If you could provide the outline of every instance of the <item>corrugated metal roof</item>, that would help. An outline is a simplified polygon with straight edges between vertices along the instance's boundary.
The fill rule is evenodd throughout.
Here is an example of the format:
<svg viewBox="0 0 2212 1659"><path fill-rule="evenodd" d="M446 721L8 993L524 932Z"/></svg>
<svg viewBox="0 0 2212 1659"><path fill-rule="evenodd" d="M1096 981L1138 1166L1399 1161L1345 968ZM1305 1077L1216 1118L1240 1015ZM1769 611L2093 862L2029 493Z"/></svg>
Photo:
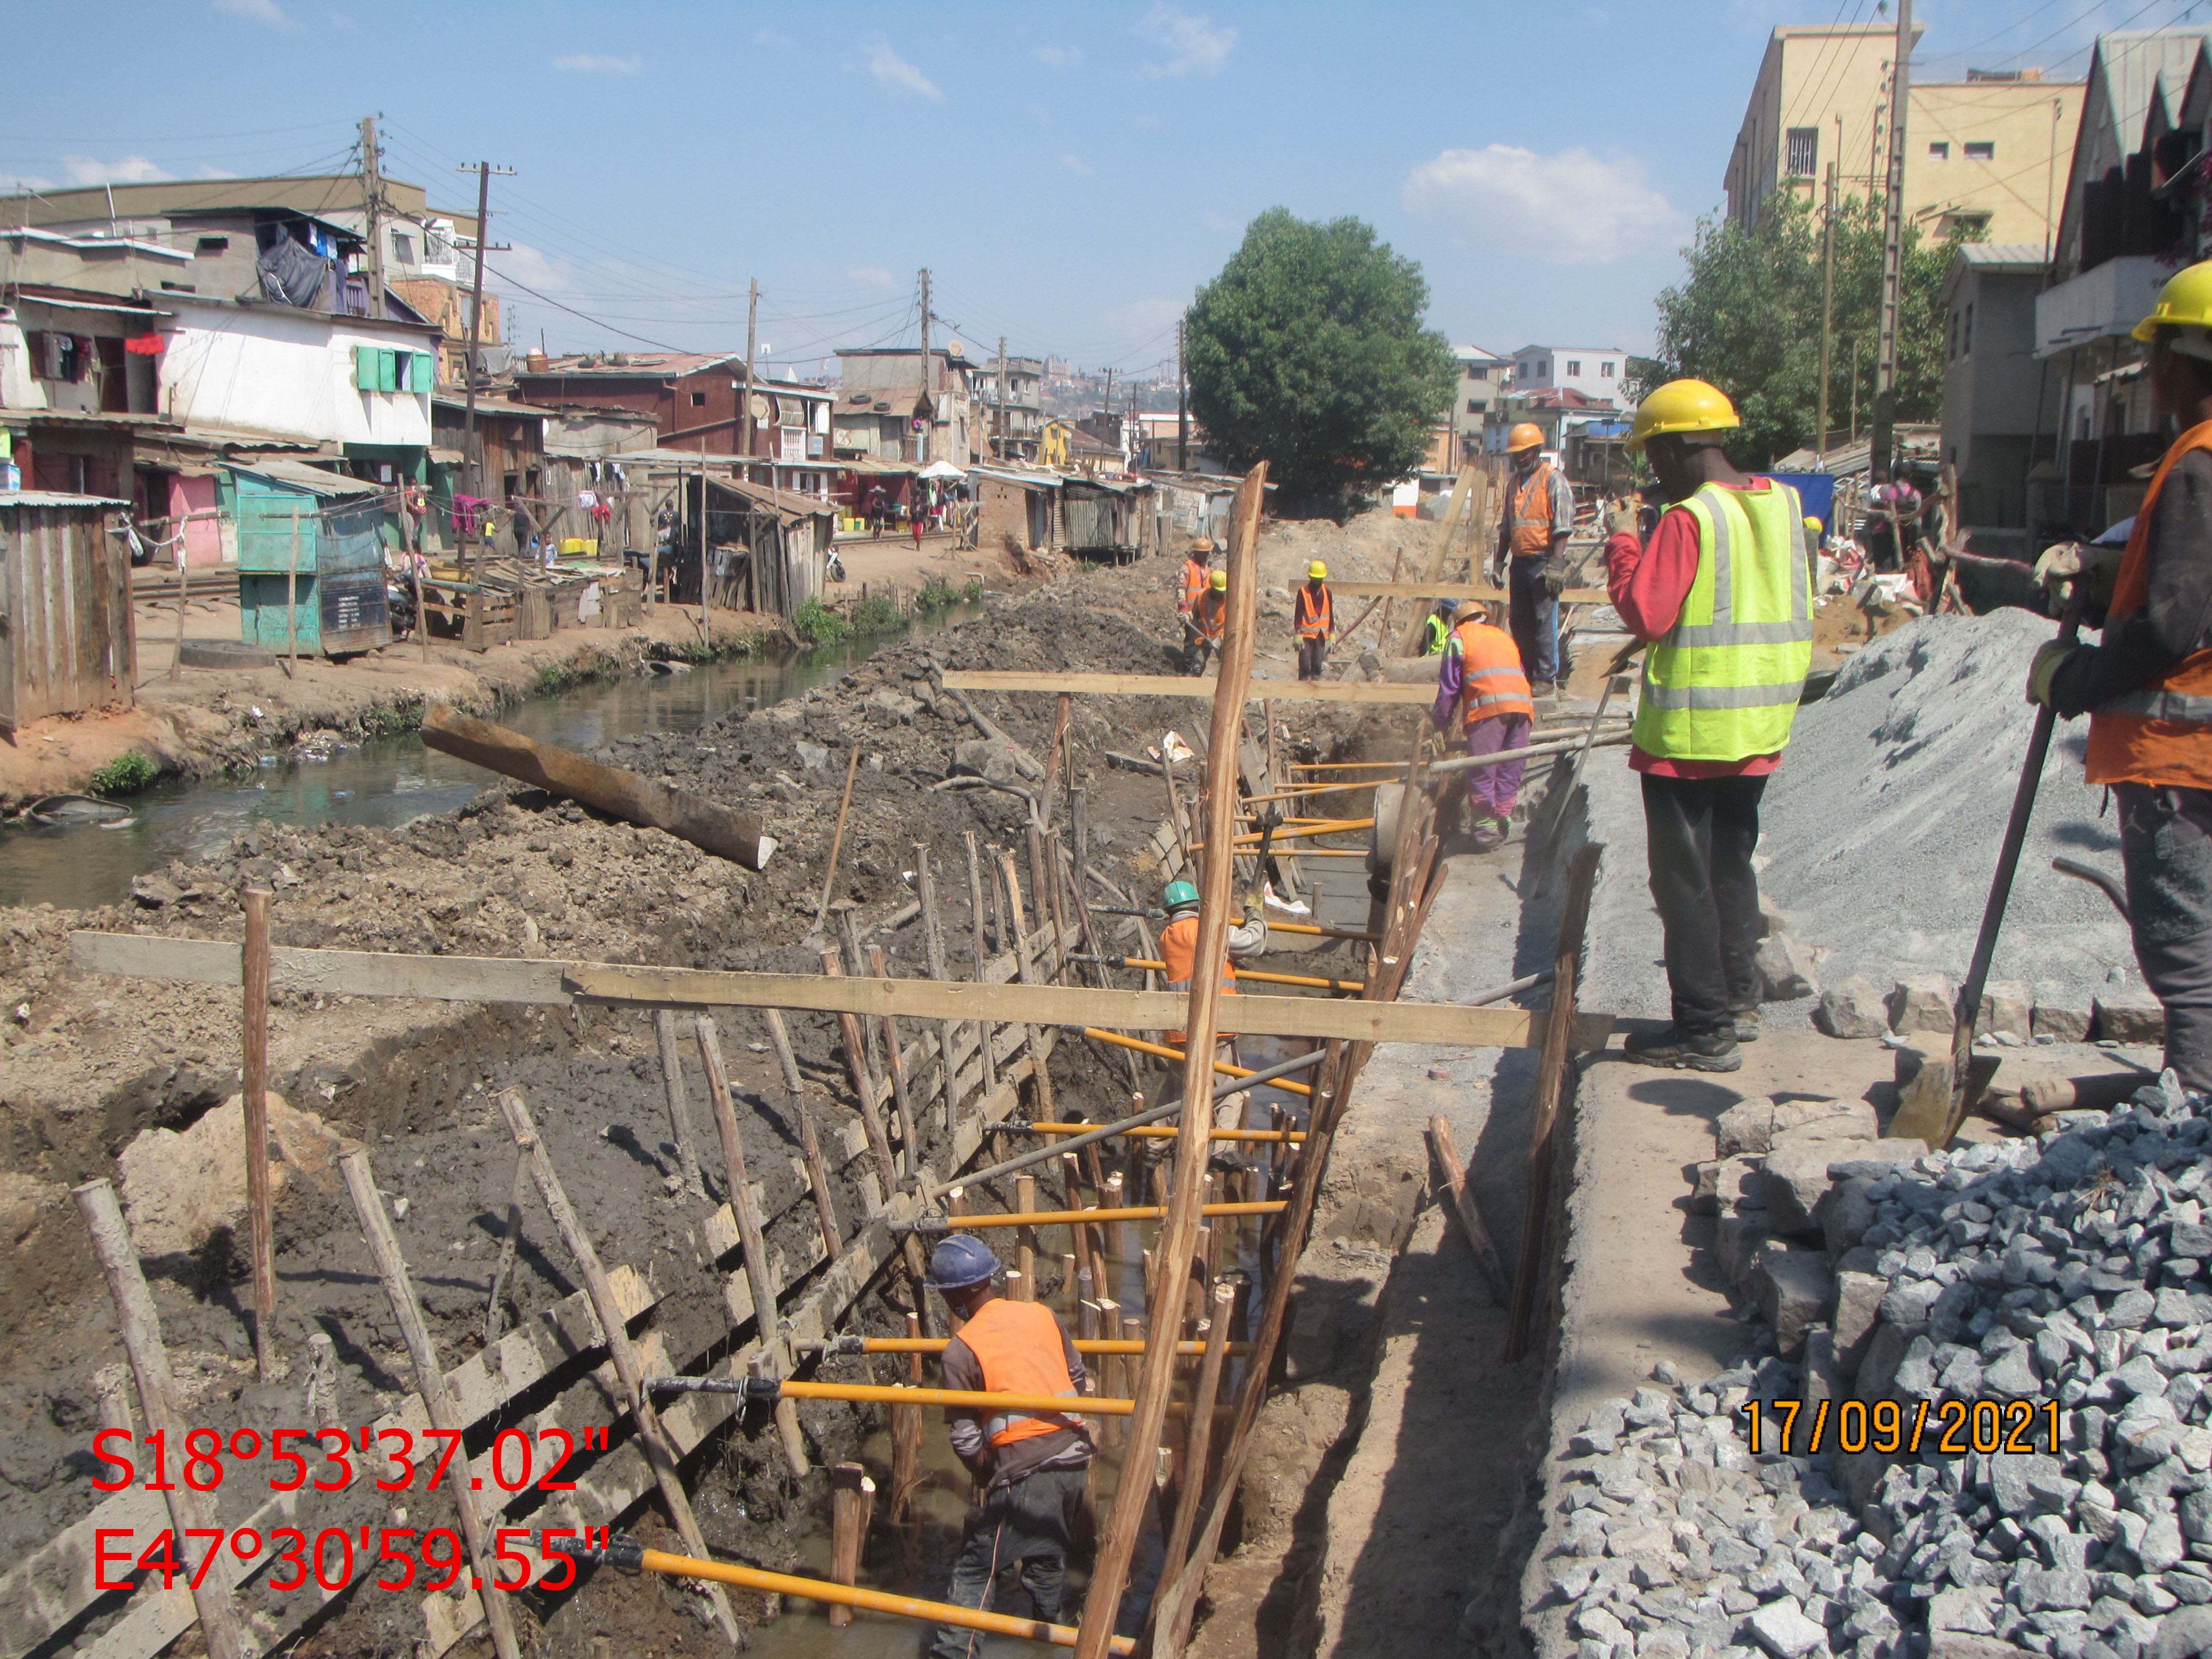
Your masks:
<svg viewBox="0 0 2212 1659"><path fill-rule="evenodd" d="M130 503L114 498L39 490L0 492L0 507L83 507L126 508Z"/></svg>
<svg viewBox="0 0 2212 1659"><path fill-rule="evenodd" d="M716 489L740 495L791 519L811 516L835 516L838 510L836 505L813 497L775 489L749 481L732 478L711 480Z"/></svg>
<svg viewBox="0 0 2212 1659"><path fill-rule="evenodd" d="M2208 32L2191 28L2109 32L2097 39L2096 67L2101 71L2116 155L2125 156L2142 148L2144 121L2154 98L2162 94L2170 114L2178 116L2191 68L2208 39Z"/></svg>
<svg viewBox="0 0 2212 1659"><path fill-rule="evenodd" d="M1968 264L2021 264L2039 265L2045 263L2045 248L2040 243L1963 243L1957 250L1958 258Z"/></svg>
<svg viewBox="0 0 2212 1659"><path fill-rule="evenodd" d="M733 362L742 363L743 353L624 353L616 354L586 354L549 359L546 368L533 370L526 365L519 371L518 379L598 377L602 378L632 378L689 374ZM617 355L623 360L618 363L609 360Z"/></svg>
<svg viewBox="0 0 2212 1659"><path fill-rule="evenodd" d="M383 487L284 458L251 461L234 460L228 463L234 471L249 472L325 497L378 493Z"/></svg>

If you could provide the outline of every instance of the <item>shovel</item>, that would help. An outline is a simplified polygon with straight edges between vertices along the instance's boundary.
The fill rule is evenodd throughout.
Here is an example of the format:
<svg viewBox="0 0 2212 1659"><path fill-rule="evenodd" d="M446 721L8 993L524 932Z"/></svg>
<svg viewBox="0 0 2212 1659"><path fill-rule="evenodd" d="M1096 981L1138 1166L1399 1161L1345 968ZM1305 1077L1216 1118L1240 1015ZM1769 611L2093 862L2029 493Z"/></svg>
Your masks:
<svg viewBox="0 0 2212 1659"><path fill-rule="evenodd" d="M2038 710L1969 969L1955 1004L1952 1047L1948 1065L1927 1064L1907 1085L1887 1133L1891 1138L1920 1138L1933 1150L1947 1146L1964 1119L1972 1096L1973 1047L1979 1008L2057 718L2056 711L2046 704ZM2069 646L2075 642L2089 588L2086 574L2076 578L2061 619L2057 641Z"/></svg>

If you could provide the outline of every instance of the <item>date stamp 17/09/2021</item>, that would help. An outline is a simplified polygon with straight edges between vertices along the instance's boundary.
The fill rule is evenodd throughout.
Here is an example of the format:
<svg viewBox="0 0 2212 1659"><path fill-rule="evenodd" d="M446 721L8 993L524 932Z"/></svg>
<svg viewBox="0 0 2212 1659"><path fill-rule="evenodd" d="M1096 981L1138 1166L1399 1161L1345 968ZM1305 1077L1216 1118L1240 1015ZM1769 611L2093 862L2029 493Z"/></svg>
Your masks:
<svg viewBox="0 0 2212 1659"><path fill-rule="evenodd" d="M2043 1452L2063 1443L2063 1412L2056 1401L1996 1400L1918 1401L1908 1407L1895 1401L1821 1401L1810 1407L1800 1400L1750 1401L1741 1405L1748 1449L1754 1456L1770 1449L1810 1455L1832 1449L1854 1455L1871 1449L1884 1455L1956 1456Z"/></svg>

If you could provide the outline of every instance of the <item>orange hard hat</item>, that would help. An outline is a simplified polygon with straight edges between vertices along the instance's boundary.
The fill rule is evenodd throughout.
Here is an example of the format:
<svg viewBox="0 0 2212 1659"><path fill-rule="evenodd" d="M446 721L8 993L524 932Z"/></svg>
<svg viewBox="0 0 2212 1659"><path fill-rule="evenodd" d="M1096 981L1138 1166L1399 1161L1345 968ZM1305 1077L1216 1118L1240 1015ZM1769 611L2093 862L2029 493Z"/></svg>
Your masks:
<svg viewBox="0 0 2212 1659"><path fill-rule="evenodd" d="M1541 447L1545 441L1542 429L1534 422L1522 422L1515 424L1508 434L1505 447L1508 453L1516 453L1531 448Z"/></svg>

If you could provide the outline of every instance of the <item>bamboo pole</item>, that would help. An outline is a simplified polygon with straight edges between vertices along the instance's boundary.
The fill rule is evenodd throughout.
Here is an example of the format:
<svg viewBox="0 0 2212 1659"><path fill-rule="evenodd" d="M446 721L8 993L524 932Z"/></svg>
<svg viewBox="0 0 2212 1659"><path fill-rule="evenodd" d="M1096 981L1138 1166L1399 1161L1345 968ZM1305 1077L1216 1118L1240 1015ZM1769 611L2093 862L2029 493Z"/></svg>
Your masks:
<svg viewBox="0 0 2212 1659"><path fill-rule="evenodd" d="M518 1088L501 1091L498 1101L517 1145L530 1161L533 1180L580 1271L617 1379L623 1406L635 1422L640 1441L672 1522L687 1547L703 1557L707 1548L681 1480L676 1454L645 1388L642 1367L599 1255L572 1206ZM730 1642L742 1648L744 1638L726 1596L718 1586L708 1592L718 1622Z"/></svg>
<svg viewBox="0 0 2212 1659"><path fill-rule="evenodd" d="M891 1411L892 1460L890 1495L888 1518L896 1526L906 1517L919 1483L919 1468L923 1425L921 1410L918 1403L894 1403ZM921 1354L909 1351L908 1366L910 1384L918 1389L924 1374ZM917 1313L906 1314L907 1334L910 1340L921 1337L921 1322Z"/></svg>
<svg viewBox="0 0 2212 1659"><path fill-rule="evenodd" d="M1294 1131L1214 1128L1210 1138L1216 1141L1258 1142L1304 1141L1304 1132ZM1067 1122L1029 1122L1006 1126L1018 1132L1040 1134L1068 1134L1095 1132L1101 1127L1081 1121ZM1110 1131L1113 1137L1172 1139L1181 1135L1180 1127L1170 1125L1143 1125L1136 1127Z"/></svg>
<svg viewBox="0 0 2212 1659"><path fill-rule="evenodd" d="M1035 1227L1024 1225L1018 1234L1017 1254L1017 1272L1020 1274L1022 1293L1017 1299L1035 1300L1035 1271L1037 1240ZM1036 1207L1036 1182L1035 1177L1024 1175L1016 1177L1016 1206L1018 1211L1034 1212Z"/></svg>
<svg viewBox="0 0 2212 1659"><path fill-rule="evenodd" d="M760 1211L752 1190L715 1023L710 1016L700 1015L694 1022L711 1105L723 1146L730 1203L738 1224L744 1270L751 1296L756 1323L763 1351L772 1357L778 1375L789 1367L782 1322L777 1309L775 1280L769 1266ZM781 1401L775 1415L776 1428L796 1477L803 1480L811 1467L794 1406Z"/></svg>
<svg viewBox="0 0 2212 1659"><path fill-rule="evenodd" d="M886 1013L881 1017L882 1038L893 1092L895 1107L901 1128L906 1171L911 1175L919 1168L921 1160L920 1137L912 1107L896 1016ZM875 976L883 980L890 977L885 954L878 945L868 946L868 964Z"/></svg>
<svg viewBox="0 0 2212 1659"><path fill-rule="evenodd" d="M1054 983L1066 982L1066 924L1059 896L1057 881L1053 878L1046 857L1044 837L1033 820L1028 826L1025 836L1030 877L1030 895L1040 923L1048 920L1053 923L1045 972Z"/></svg>
<svg viewBox="0 0 2212 1659"><path fill-rule="evenodd" d="M253 1302L255 1312L253 1338L258 1382L265 1386L274 1382L273 1322L276 1299L270 1184L268 1156L268 1029L270 972L270 890L250 885L241 891L245 934L241 957L242 1029L241 1106Z"/></svg>
<svg viewBox="0 0 2212 1659"><path fill-rule="evenodd" d="M1212 1286L1211 1318L1201 1322L1203 1361L1193 1395L1190 1436L1185 1453L1185 1475L1178 1496L1161 1572L1161 1582L1171 1579L1186 1553L1206 1483L1213 1413L1224 1357L1231 1346L1227 1340L1237 1291L1225 1282Z"/></svg>
<svg viewBox="0 0 2212 1659"><path fill-rule="evenodd" d="M453 1401L399 1245L376 1185L366 1148L356 1145L339 1157L340 1169L410 1358L416 1387L433 1428L442 1433L464 1431L469 1425ZM507 1595L495 1588L499 1565L478 1511L465 1455L447 1463L449 1492L459 1512L464 1541L469 1553L477 1595L499 1659L520 1659L520 1650Z"/></svg>
<svg viewBox="0 0 2212 1659"><path fill-rule="evenodd" d="M873 1507L875 1486L860 1463L846 1462L833 1466L832 1580L848 1588L855 1584ZM828 1623L833 1627L844 1627L851 1624L852 1611L849 1604L831 1603L827 1612Z"/></svg>
<svg viewBox="0 0 2212 1659"><path fill-rule="evenodd" d="M839 1012L838 1019L848 1064L872 1155L877 1165L885 1200L897 1189L898 1174L878 1107L875 1079L870 1071L859 1018L851 1012ZM842 977L844 971L837 949L829 947L819 954L824 973L829 977Z"/></svg>
<svg viewBox="0 0 2212 1659"><path fill-rule="evenodd" d="M174 1385L155 1308L112 1183L104 1177L76 1187L72 1194L85 1220L114 1303L118 1332L135 1377L179 1557L192 1570L188 1579L210 1659L245 1659L252 1651L245 1641L227 1578L210 1572L207 1557L222 1543L219 1533L210 1545L209 1507L201 1495L174 1477L182 1470L185 1429L175 1403Z"/></svg>
<svg viewBox="0 0 2212 1659"><path fill-rule="evenodd" d="M781 1011L768 1007L761 1011L785 1083L787 1114L795 1120L821 1231L829 1259L833 1261L842 1253L842 1230L814 1124L805 1098L802 1078Z"/></svg>
<svg viewBox="0 0 2212 1659"><path fill-rule="evenodd" d="M951 977L928 845L917 841L915 844L916 893L921 907L926 963L932 979L943 981ZM944 1133L949 1138L957 1129L957 1089L953 1054L958 1023L949 1019L939 1023L938 1039Z"/></svg>
<svg viewBox="0 0 2212 1659"><path fill-rule="evenodd" d="M1121 1310L1118 1300L1102 1293L1111 1286L1100 1282L1093 1286L1101 1292L1095 1303L1096 1330L1093 1341L1110 1341L1121 1331ZM1101 1393L1110 1397L1125 1397L1127 1362L1121 1353L1110 1348L1100 1354ZM1120 1445L1122 1438L1122 1424L1117 1419L1107 1417L1099 1423L1098 1444L1104 1449Z"/></svg>
<svg viewBox="0 0 2212 1659"><path fill-rule="evenodd" d="M678 1043L676 1014L670 1009L655 1010L653 1021L672 1133L676 1140L681 1172L685 1188L696 1197L706 1196L682 1075Z"/></svg>
<svg viewBox="0 0 2212 1659"><path fill-rule="evenodd" d="M1256 543L1267 464L1261 462L1246 476L1237 499L1226 564L1228 585L1224 637L1212 715L1205 803L1206 839L1218 848L1228 845L1235 805L1238 743L1255 648L1256 605ZM1110 1511L1098 1548L1077 1645L1078 1659L1103 1659L1108 1650L1146 1508L1133 1491ZM1158 1304L1148 1310L1150 1334L1158 1347L1147 1354L1137 1389L1128 1443L1142 1455L1159 1445L1174 1376L1172 1346L1181 1322L1186 1280L1180 1270L1160 1273ZM1210 971L1194 975L1190 998L1182 1094L1187 1123L1211 1123L1211 1076L1220 976ZM1204 1135L1180 1137L1170 1205L1156 1244L1164 1261L1179 1264L1188 1260L1194 1249L1210 1144ZM1212 857L1204 865L1196 961L1211 963L1224 957L1234 874L1232 858Z"/></svg>
<svg viewBox="0 0 2212 1659"><path fill-rule="evenodd" d="M501 1304L505 1284L517 1255L521 1228L521 1209L529 1178L527 1159L519 1155L516 1163L500 1250L489 1285L485 1321L485 1346L489 1346L499 1340L502 1322Z"/></svg>
<svg viewBox="0 0 2212 1659"><path fill-rule="evenodd" d="M1010 925L1012 928L1015 962L1018 979L1024 985L1036 982L1019 884L1012 853L1004 848L996 849L1007 897ZM1036 1107L1041 1115L1051 1118L1057 1111L1046 1057L1039 1044L1036 1027L1024 1025L1024 1041L1033 1059L1032 1074Z"/></svg>
<svg viewBox="0 0 2212 1659"><path fill-rule="evenodd" d="M1439 1115L1430 1119L1429 1133L1435 1157L1443 1171L1453 1212L1500 1306L1506 1304L1510 1292L1492 1238L1477 1204L1469 1178L1473 1169L1460 1161L1449 1121Z"/></svg>
<svg viewBox="0 0 2212 1659"><path fill-rule="evenodd" d="M964 832L971 915L971 931L974 977L979 983L983 976L988 953L986 948L984 905L977 842L974 830ZM992 1027L988 1021L978 1024L984 1086L987 1091L996 1091L997 1081Z"/></svg>

